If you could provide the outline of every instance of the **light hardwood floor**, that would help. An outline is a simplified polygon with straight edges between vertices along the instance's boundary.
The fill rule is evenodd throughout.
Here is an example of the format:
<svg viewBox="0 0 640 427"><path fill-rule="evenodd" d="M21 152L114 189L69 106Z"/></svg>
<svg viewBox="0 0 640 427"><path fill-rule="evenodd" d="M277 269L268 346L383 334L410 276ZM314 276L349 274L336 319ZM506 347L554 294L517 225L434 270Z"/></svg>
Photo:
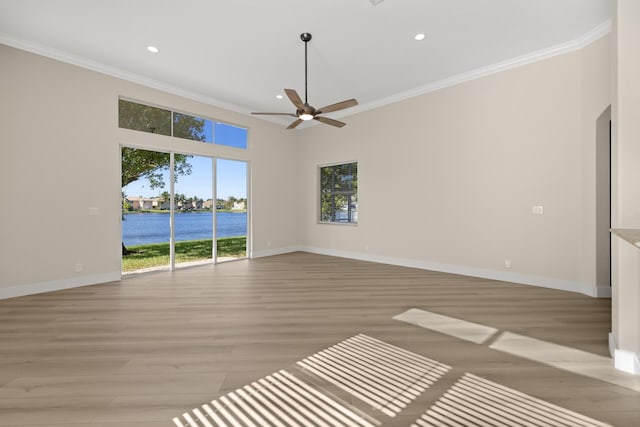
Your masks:
<svg viewBox="0 0 640 427"><path fill-rule="evenodd" d="M0 426L53 426L86 427L173 426L172 418L279 370L285 370L351 404L386 426L408 426L460 378L469 373L614 426L640 426L640 392L574 373L391 318L409 309L415 308L607 357L607 335L610 330L610 300L535 287L303 253L291 254L134 276L117 282L0 301ZM300 370L296 362L360 333L448 365L451 369L393 419Z"/></svg>

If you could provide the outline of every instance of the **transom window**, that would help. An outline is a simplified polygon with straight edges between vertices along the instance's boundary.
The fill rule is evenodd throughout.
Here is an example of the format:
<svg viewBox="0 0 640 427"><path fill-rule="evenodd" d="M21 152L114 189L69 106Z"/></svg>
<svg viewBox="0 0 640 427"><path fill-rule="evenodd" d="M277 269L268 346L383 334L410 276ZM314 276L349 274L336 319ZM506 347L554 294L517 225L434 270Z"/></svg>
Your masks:
<svg viewBox="0 0 640 427"><path fill-rule="evenodd" d="M322 223L339 223L356 224L358 221L358 208L357 189L358 185L357 172L357 162L349 162L351 163L338 164L323 166L319 166L320 182L320 204L319 221Z"/></svg>
<svg viewBox="0 0 640 427"><path fill-rule="evenodd" d="M175 137L184 139L233 147L247 150L247 129L188 114L120 99L119 104L119 127L123 128Z"/></svg>

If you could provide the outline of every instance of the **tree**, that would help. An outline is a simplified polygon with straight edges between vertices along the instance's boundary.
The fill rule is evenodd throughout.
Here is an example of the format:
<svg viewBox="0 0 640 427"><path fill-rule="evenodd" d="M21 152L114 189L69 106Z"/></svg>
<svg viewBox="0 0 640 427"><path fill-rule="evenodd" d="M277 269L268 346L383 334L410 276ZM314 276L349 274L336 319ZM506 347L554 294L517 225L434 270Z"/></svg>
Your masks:
<svg viewBox="0 0 640 427"><path fill-rule="evenodd" d="M122 198L123 202L122 209L124 211L128 211L132 210L132 207L128 200L126 198L124 191L122 191Z"/></svg>
<svg viewBox="0 0 640 427"><path fill-rule="evenodd" d="M171 111L123 100L119 100L119 127L171 136L172 124L172 115L174 136L199 141L205 141L205 119L193 116L171 112ZM161 174L169 169L169 162L170 154L124 147L122 151L122 187L141 178L147 178L152 189L165 187ZM189 175L191 171L191 166L187 160L193 156L181 154L174 154L175 175Z"/></svg>
<svg viewBox="0 0 640 427"><path fill-rule="evenodd" d="M171 136L171 127L172 113L168 110L127 101L121 99L119 102L119 127L129 129Z"/></svg>
<svg viewBox="0 0 640 427"><path fill-rule="evenodd" d="M181 114L172 113L171 111L123 100L119 100L119 127L171 136L172 122L173 119L174 136L200 141L205 141L205 120L197 117ZM149 182L151 189L165 188L164 173L170 169L170 154L146 150L122 147L121 163L122 179L121 184L123 188L127 185L140 179L146 178ZM174 177L191 174L191 166L188 160L193 156L181 154L174 154ZM123 242L123 256L128 252Z"/></svg>
<svg viewBox="0 0 640 427"><path fill-rule="evenodd" d="M163 191L160 196L159 198L159 202L163 205L170 202L170 193L167 191ZM163 207L162 209L164 209Z"/></svg>
<svg viewBox="0 0 640 427"><path fill-rule="evenodd" d="M144 178L148 180L151 189L161 188L165 188L164 176L164 172L169 170L170 166L170 154L146 150L123 147L121 159L122 165L122 179L121 183L123 188L128 184ZM191 166L188 160L193 156L179 154L174 154L174 161L176 182L179 175L187 175L191 174ZM122 254L126 255L130 253L122 241Z"/></svg>
<svg viewBox="0 0 640 427"><path fill-rule="evenodd" d="M165 187L163 176L165 172L169 170L170 164L170 154L152 151L123 147L122 150L122 187L145 177L149 182L151 189L161 188ZM181 154L174 154L175 176L186 175L191 174L191 166L188 161L192 156Z"/></svg>
<svg viewBox="0 0 640 427"><path fill-rule="evenodd" d="M343 221L351 222L353 210L357 201L357 163L349 163L332 166L321 167L320 172L321 202L321 221L326 221L330 222ZM341 214L345 214L346 218L340 218Z"/></svg>
<svg viewBox="0 0 640 427"><path fill-rule="evenodd" d="M153 133L198 141L206 141L205 125L207 120L202 118L186 114L179 113L164 109L124 100L119 100L119 127L129 129Z"/></svg>

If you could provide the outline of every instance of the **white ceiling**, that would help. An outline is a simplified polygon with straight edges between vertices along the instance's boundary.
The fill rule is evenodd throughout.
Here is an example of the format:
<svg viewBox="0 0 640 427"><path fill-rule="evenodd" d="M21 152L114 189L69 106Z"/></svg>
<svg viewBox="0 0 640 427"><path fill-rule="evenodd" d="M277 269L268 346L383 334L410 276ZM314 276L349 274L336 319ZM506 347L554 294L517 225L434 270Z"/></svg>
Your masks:
<svg viewBox="0 0 640 427"><path fill-rule="evenodd" d="M294 88L304 99L304 44L298 36L305 31L313 34L309 47L309 103L317 107L356 97L361 105L329 116L340 117L424 92L452 81L538 57L570 50L608 30L611 13L611 0L383 0L90 0L1 0L0 5L0 42L98 70L245 113L252 111L295 112L288 100L275 98L285 88ZM160 52L154 55L145 50L148 45L158 46ZM420 42L414 41L413 36L421 31L428 37Z"/></svg>

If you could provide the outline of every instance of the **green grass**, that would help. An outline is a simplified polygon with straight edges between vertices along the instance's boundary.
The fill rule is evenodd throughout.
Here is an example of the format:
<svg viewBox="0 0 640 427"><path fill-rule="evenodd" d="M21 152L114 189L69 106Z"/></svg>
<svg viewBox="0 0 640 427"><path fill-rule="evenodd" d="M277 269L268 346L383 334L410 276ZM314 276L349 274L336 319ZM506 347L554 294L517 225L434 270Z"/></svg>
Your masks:
<svg viewBox="0 0 640 427"><path fill-rule="evenodd" d="M169 264L169 243L163 243L131 246L126 248L133 253L123 256L123 271L133 271L152 267L165 266ZM204 240L197 240L176 242L176 263L210 259L212 252L212 239L206 239ZM217 240L217 251L218 257L244 257L246 254L246 236L222 238Z"/></svg>

